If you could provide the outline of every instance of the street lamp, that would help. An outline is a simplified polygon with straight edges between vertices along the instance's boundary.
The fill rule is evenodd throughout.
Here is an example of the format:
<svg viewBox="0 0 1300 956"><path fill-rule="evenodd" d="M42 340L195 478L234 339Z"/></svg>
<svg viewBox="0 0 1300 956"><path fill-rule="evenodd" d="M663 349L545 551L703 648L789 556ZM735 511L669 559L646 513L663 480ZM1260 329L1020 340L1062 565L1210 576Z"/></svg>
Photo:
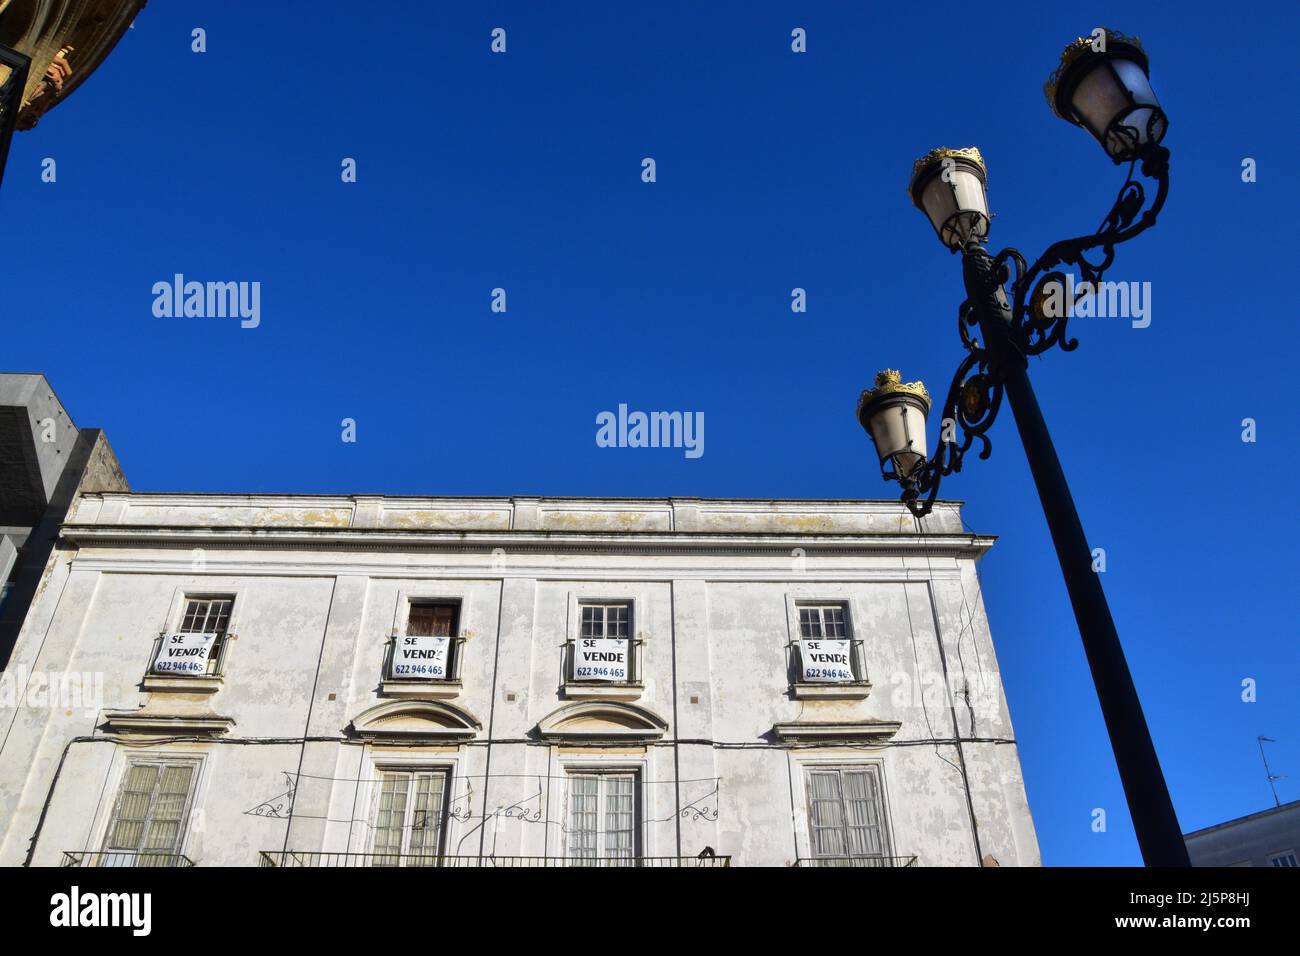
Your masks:
<svg viewBox="0 0 1300 956"><path fill-rule="evenodd" d="M1046 517L1078 625L1143 857L1148 866L1189 866L1186 847L1132 679L1069 488L1027 374L1027 359L1059 345L1067 353L1079 344L1065 334L1073 302L1062 302L1067 269L1077 269L1076 302L1092 292L1114 260L1115 247L1152 226L1167 197L1169 151L1160 144L1169 123L1149 83L1148 60L1138 39L1102 27L1066 47L1059 66L1044 88L1053 111L1090 132L1116 164L1129 162L1128 175L1112 207L1096 233L1055 242L1031 265L1012 247L993 255L983 248L991 219L986 195L987 167L978 149L936 148L914 163L909 194L949 251L961 253L966 298L958 309L958 330L965 353L942 404L942 438L929 458L924 433L930 398L921 382L903 384L897 372L884 370L858 400L858 419L875 444L884 477L901 483L904 502L919 520L931 511L944 476L961 469L963 457L978 440L980 458L989 458L992 446L988 434L1005 396L1011 406ZM1137 173L1156 187L1150 201Z"/></svg>
<svg viewBox="0 0 1300 956"><path fill-rule="evenodd" d="M887 368L876 375L875 387L864 391L858 405L858 420L871 436L880 456L882 473L886 480L906 480L925 462L927 455L925 427L930 405L929 394L921 382L903 383L899 372Z"/></svg>
<svg viewBox="0 0 1300 956"><path fill-rule="evenodd" d="M972 147L967 149L936 148L917 162L909 189L914 204L926 214L943 243L955 253L972 239L984 240L988 236L989 216L985 191L987 170L978 149Z"/></svg>
<svg viewBox="0 0 1300 956"><path fill-rule="evenodd" d="M1044 85L1049 104L1059 117L1088 129L1117 164L1134 159L1145 145L1160 143L1167 128L1167 119L1150 85L1148 60L1139 40L1105 28L1098 28L1091 37L1079 39L1065 48L1059 68Z"/></svg>

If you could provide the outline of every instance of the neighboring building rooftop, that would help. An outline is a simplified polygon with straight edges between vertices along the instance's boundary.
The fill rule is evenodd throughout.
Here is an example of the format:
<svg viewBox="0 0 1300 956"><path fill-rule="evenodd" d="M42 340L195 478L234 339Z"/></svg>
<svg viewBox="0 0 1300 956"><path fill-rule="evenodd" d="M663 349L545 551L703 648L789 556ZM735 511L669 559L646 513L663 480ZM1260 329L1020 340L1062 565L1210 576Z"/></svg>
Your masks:
<svg viewBox="0 0 1300 956"><path fill-rule="evenodd" d="M53 495L78 434L75 424L43 375L35 373L0 373L0 526L31 526L39 521Z"/></svg>
<svg viewBox="0 0 1300 956"><path fill-rule="evenodd" d="M0 667L3 667L43 573L61 525L81 494L104 491L128 491L129 485L107 440L99 429L78 429L45 377L38 373L0 373Z"/></svg>
<svg viewBox="0 0 1300 956"><path fill-rule="evenodd" d="M1300 799L1189 833L1184 836L1193 866L1270 866L1293 867L1300 865Z"/></svg>

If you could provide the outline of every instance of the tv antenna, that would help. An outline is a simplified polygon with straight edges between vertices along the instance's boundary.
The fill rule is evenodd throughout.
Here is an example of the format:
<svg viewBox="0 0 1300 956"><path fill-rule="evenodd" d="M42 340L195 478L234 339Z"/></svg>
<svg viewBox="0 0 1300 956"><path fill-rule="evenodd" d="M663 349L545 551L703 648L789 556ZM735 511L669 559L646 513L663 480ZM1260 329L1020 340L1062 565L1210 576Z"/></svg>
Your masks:
<svg viewBox="0 0 1300 956"><path fill-rule="evenodd" d="M1280 800L1277 793L1276 786L1276 781L1283 778L1283 775L1274 775L1269 767L1263 745L1264 742L1277 742L1273 739L1258 735L1257 739L1265 768L1267 778L1270 784L1275 801L1275 805L1280 807Z"/></svg>

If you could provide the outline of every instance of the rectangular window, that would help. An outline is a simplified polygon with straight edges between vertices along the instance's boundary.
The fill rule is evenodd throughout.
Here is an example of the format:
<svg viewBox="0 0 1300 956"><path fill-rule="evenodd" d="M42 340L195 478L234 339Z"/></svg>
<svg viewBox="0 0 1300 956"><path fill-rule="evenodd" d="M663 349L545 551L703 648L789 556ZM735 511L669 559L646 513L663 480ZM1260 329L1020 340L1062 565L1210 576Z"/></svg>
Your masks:
<svg viewBox="0 0 1300 956"><path fill-rule="evenodd" d="M104 844L103 866L171 866L173 856L179 853L185 831L196 765L192 763L150 762L140 761L131 763L126 773Z"/></svg>
<svg viewBox="0 0 1300 956"><path fill-rule="evenodd" d="M439 864L446 815L447 775L445 770L413 771L386 771L380 774L377 815L374 833L373 866L435 866Z"/></svg>
<svg viewBox="0 0 1300 956"><path fill-rule="evenodd" d="M164 634L156 654L151 670L158 674L195 677L212 676L218 673L223 643L226 637L233 601L232 597L205 597L187 599L178 631Z"/></svg>
<svg viewBox="0 0 1300 956"><path fill-rule="evenodd" d="M569 812L568 859L598 865L634 865L637 854L637 824L636 773L574 773L569 776Z"/></svg>
<svg viewBox="0 0 1300 956"><path fill-rule="evenodd" d="M802 638L849 639L845 608L841 605L827 605L825 606L799 606L800 633Z"/></svg>
<svg viewBox="0 0 1300 956"><path fill-rule="evenodd" d="M800 638L796 680L808 683L849 683L863 679L849 628L846 607L842 604L802 605L798 607Z"/></svg>
<svg viewBox="0 0 1300 956"><path fill-rule="evenodd" d="M411 602L405 634L394 637L389 665L389 678L399 680L455 680L458 665L454 658L457 652L459 628L459 604L454 602L425 602Z"/></svg>
<svg viewBox="0 0 1300 956"><path fill-rule="evenodd" d="M204 599L190 599L187 603L180 630L186 633L224 634L228 625L233 598L206 598Z"/></svg>
<svg viewBox="0 0 1300 956"><path fill-rule="evenodd" d="M875 766L809 769L807 776L809 828L812 855L818 866L861 866L884 865L890 843L888 835L879 768Z"/></svg>
<svg viewBox="0 0 1300 956"><path fill-rule="evenodd" d="M456 619L458 615L458 605L451 603L413 603L410 608L407 630L407 636L426 636L449 637L456 636Z"/></svg>
<svg viewBox="0 0 1300 956"><path fill-rule="evenodd" d="M635 681L634 650L631 637L631 604L623 603L585 603L580 605L580 623L576 642L571 649L571 678L576 681L602 681L616 683L629 683Z"/></svg>
<svg viewBox="0 0 1300 956"><path fill-rule="evenodd" d="M581 606L581 637L600 639L627 639L630 633L630 606L624 602L617 604L585 604Z"/></svg>
<svg viewBox="0 0 1300 956"><path fill-rule="evenodd" d="M1298 861L1296 852L1292 850L1288 850L1279 853L1271 854L1269 858L1270 863L1273 867L1288 868L1295 868L1300 867L1300 861Z"/></svg>

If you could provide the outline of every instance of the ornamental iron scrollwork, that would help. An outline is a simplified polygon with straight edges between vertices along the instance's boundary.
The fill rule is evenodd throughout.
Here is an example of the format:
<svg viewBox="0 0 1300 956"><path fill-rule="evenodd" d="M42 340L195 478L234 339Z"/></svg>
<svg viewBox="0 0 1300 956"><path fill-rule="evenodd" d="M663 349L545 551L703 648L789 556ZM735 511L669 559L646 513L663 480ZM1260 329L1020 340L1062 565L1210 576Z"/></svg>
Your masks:
<svg viewBox="0 0 1300 956"><path fill-rule="evenodd" d="M538 789L537 793L523 799L505 808L501 813L505 819L516 819L524 823L534 823L542 821L542 805L544 789L542 778L538 777L537 785ZM537 806L531 810L525 805L537 800Z"/></svg>
<svg viewBox="0 0 1300 956"><path fill-rule="evenodd" d="M1161 145L1147 146L1129 165L1127 177L1110 210L1095 233L1054 243L1027 269L1023 258L1016 249L1003 250L995 261L1009 257L1017 263L1017 276L1012 285L1014 306L1012 316L1013 334L1022 354L1026 356L1038 355L1059 344L1063 351L1072 351L1079 342L1065 337L1066 322L1082 297L1096 290L1114 260L1116 246L1133 238L1153 225L1167 198L1169 183L1169 150ZM1058 315L1050 315L1041 307L1052 282L1064 293L1065 275L1056 266L1076 267L1081 277L1074 300L1060 308ZM1141 175L1156 183L1155 197L1147 207L1147 190L1135 175L1140 168ZM1085 255L1095 249L1101 250L1100 260L1094 262Z"/></svg>
<svg viewBox="0 0 1300 956"><path fill-rule="evenodd" d="M718 799L719 795L719 784L716 779L711 791L683 806L677 815L684 820L715 822L719 819Z"/></svg>
<svg viewBox="0 0 1300 956"><path fill-rule="evenodd" d="M1169 149L1158 145L1146 145L1130 165L1127 176L1112 207L1094 233L1053 243L1030 267L1019 250L1009 247L993 256L974 240L963 251L963 268L968 296L958 309L958 334L967 353L954 374L941 410L940 438L936 452L902 479L904 502L917 519L930 514L944 476L961 470L966 453L979 442L978 458L989 459L993 447L988 433L1002 405L1004 390L1001 362L1025 360L1058 346L1067 353L1078 347L1077 339L1067 337L1067 322L1081 298L1096 291L1115 258L1115 247L1152 227L1167 198L1169 183ZM1006 340L991 346L971 332L984 326L1002 330ZM1065 303L1066 271L1057 267L1076 268L1081 277L1072 300ZM1138 171L1156 186L1154 197L1147 205L1148 188L1135 176ZM1047 308L1048 300L1055 291L1058 308ZM1100 257L1087 255L1100 249Z"/></svg>
<svg viewBox="0 0 1300 956"><path fill-rule="evenodd" d="M250 815L278 819L288 819L297 788L294 779L290 773L282 771L288 790L269 799L248 810L242 812L246 815Z"/></svg>

